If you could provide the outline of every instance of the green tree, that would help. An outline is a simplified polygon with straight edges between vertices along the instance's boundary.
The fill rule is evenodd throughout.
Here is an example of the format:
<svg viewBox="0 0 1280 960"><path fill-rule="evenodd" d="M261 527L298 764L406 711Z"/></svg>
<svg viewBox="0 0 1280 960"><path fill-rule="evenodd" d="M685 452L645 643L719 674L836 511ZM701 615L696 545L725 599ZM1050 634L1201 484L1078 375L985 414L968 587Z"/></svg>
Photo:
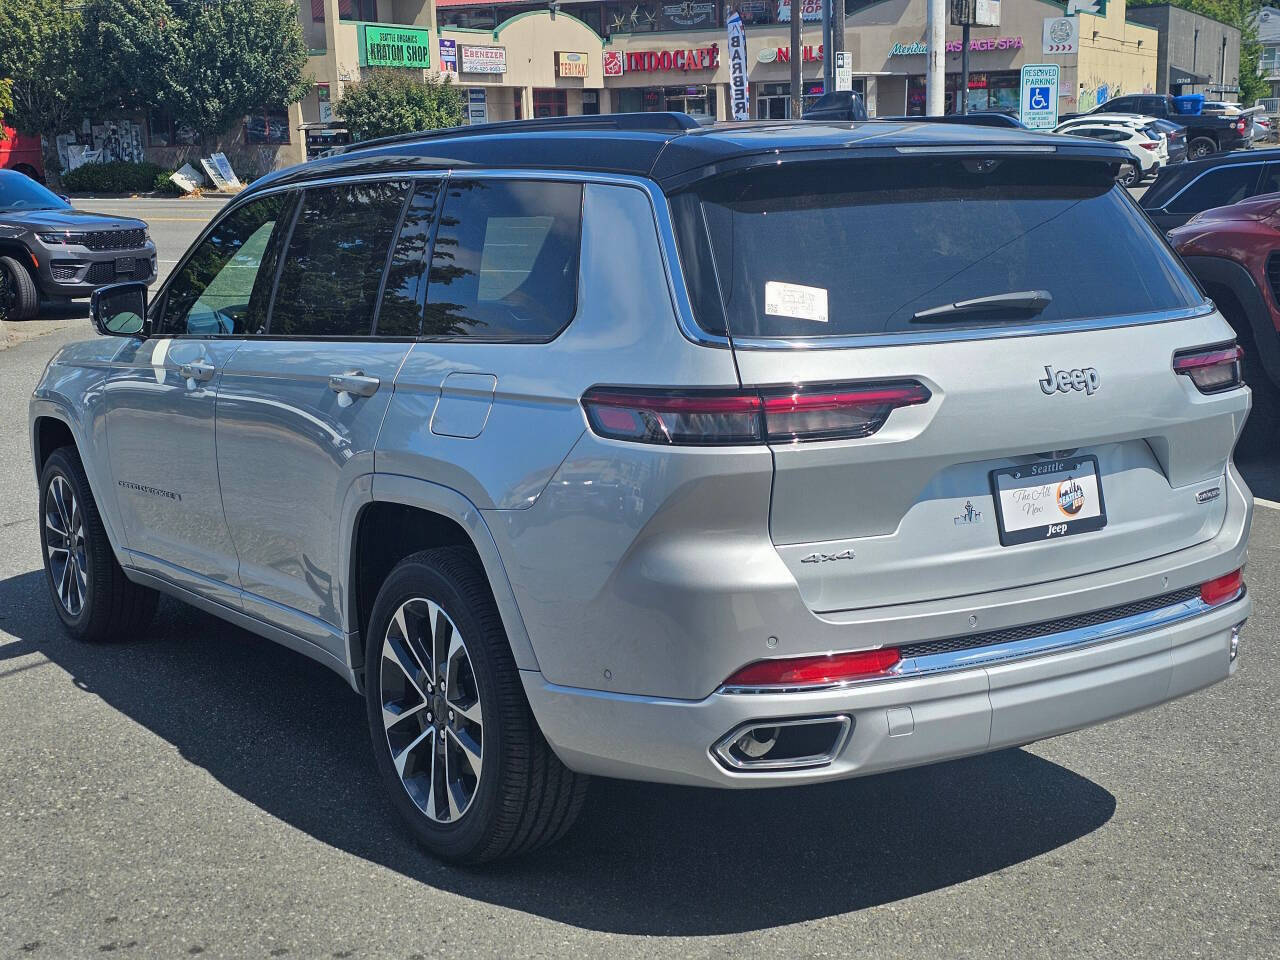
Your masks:
<svg viewBox="0 0 1280 960"><path fill-rule="evenodd" d="M294 0L222 0L218 3L184 4L189 17L184 27L187 33L182 62L182 86L175 81L168 91L173 114L208 138L226 132L253 111L266 107L284 106L302 99L312 83L306 72L307 52Z"/></svg>
<svg viewBox="0 0 1280 960"><path fill-rule="evenodd" d="M390 135L459 125L463 118L463 104L460 92L448 77L442 81L431 78L423 80L417 72L388 69L372 71L363 81L347 85L335 106L336 113L346 124L354 139L361 140Z"/></svg>
<svg viewBox="0 0 1280 960"><path fill-rule="evenodd" d="M78 114L82 87L82 24L78 11L61 0L4 0L0 5L0 75L11 82L12 109L6 112L7 121L22 133L42 136L46 175L56 182L60 164L57 154L56 136L67 131Z"/></svg>
<svg viewBox="0 0 1280 960"><path fill-rule="evenodd" d="M0 142L7 139L4 124L8 122L8 118L11 114L13 109L12 94L12 83L9 79L0 78Z"/></svg>
<svg viewBox="0 0 1280 960"><path fill-rule="evenodd" d="M95 117L136 109L170 109L185 95L185 72L187 27L168 0L88 0L83 5L83 75L91 80L80 98L83 108Z"/></svg>

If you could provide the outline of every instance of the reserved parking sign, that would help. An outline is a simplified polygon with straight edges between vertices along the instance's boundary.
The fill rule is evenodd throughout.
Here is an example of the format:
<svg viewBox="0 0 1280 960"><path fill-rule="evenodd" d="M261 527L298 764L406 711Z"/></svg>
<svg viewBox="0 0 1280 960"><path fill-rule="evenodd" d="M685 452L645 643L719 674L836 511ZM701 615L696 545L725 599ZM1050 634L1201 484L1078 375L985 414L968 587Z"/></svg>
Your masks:
<svg viewBox="0 0 1280 960"><path fill-rule="evenodd" d="M1020 118L1023 124L1033 129L1053 129L1058 124L1058 88L1060 67L1056 64L1024 65L1021 69L1021 83Z"/></svg>

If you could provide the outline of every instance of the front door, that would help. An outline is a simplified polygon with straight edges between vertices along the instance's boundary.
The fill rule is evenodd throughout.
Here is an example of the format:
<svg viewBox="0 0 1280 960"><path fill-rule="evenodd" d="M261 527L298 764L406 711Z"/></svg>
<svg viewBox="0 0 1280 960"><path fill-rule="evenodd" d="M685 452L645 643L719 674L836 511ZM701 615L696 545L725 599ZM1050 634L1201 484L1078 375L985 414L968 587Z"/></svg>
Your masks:
<svg viewBox="0 0 1280 960"><path fill-rule="evenodd" d="M373 468L373 450L398 370L417 333L416 309L412 329L399 328L390 310L378 337L372 325L391 244L402 217L417 216L417 204L406 206L412 184L404 180L356 182L308 188L302 193L270 311L266 336L249 338L224 369L217 410L218 459L228 527L238 555L245 611L343 656L344 608L340 559L343 503ZM436 182L426 180L428 221L434 206ZM419 243L411 273L419 272L423 243Z"/></svg>
<svg viewBox="0 0 1280 960"><path fill-rule="evenodd" d="M239 206L220 218L177 271L156 304L157 334L122 351L105 385L103 397L110 469L134 564L205 595L226 601L237 593L236 556L226 526L220 495L214 433L216 396L222 372L243 342L244 334L264 315L271 268L262 269L285 198L276 195Z"/></svg>

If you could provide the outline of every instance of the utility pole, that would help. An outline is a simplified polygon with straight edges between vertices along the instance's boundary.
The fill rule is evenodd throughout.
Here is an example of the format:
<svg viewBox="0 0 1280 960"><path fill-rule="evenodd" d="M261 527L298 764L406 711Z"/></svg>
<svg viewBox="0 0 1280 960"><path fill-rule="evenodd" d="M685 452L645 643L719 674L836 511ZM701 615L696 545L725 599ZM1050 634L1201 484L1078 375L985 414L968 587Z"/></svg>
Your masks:
<svg viewBox="0 0 1280 960"><path fill-rule="evenodd" d="M928 0L928 19L927 42L928 50L926 84L926 116L941 116L944 112L945 80L945 26L947 14L946 0Z"/></svg>
<svg viewBox="0 0 1280 960"><path fill-rule="evenodd" d="M801 119L803 111L802 69L803 52L801 48L801 32L800 25L802 17L801 6L804 0L790 0L790 59L791 105L790 115L792 119Z"/></svg>
<svg viewBox="0 0 1280 960"><path fill-rule="evenodd" d="M957 112L965 116L969 111L969 81L970 53L969 49L970 39L970 17L966 15L962 28L962 49L960 86Z"/></svg>
<svg viewBox="0 0 1280 960"><path fill-rule="evenodd" d="M823 38L822 57L823 81L823 93L829 93L833 88L833 6L835 0L822 0L822 34Z"/></svg>

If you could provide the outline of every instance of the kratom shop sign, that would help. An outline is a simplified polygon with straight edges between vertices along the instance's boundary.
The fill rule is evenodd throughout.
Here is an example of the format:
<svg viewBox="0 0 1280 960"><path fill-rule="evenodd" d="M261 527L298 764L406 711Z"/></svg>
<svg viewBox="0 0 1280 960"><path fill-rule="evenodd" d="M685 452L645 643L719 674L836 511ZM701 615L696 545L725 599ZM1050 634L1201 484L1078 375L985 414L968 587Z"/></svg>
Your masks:
<svg viewBox="0 0 1280 960"><path fill-rule="evenodd" d="M430 30L409 27L362 24L360 28L360 65L374 67L397 67L419 69L429 68L431 63L430 55L431 43Z"/></svg>
<svg viewBox="0 0 1280 960"><path fill-rule="evenodd" d="M1022 36L1000 37L971 39L969 49L974 52L1023 49L1023 40ZM928 55L928 43L921 41L908 44L894 43L889 52L889 57L905 56ZM948 53L960 53L963 45L962 40L951 40L946 43L945 48Z"/></svg>

